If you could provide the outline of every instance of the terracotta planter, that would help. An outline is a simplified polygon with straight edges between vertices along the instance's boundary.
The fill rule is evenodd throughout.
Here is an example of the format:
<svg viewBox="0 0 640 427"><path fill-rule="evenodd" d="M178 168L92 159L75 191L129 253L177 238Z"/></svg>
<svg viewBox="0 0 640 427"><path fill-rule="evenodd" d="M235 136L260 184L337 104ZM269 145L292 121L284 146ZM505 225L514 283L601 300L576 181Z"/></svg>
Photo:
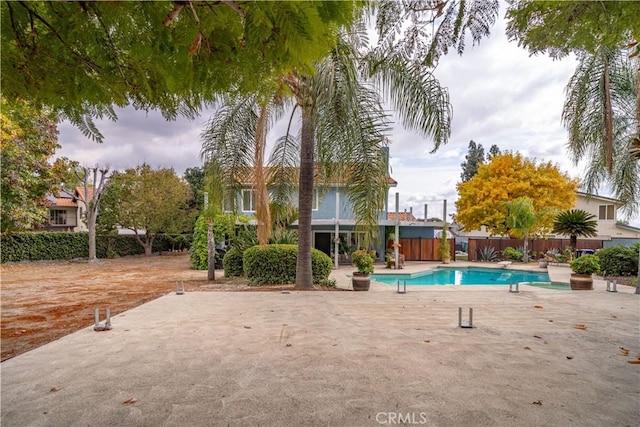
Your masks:
<svg viewBox="0 0 640 427"><path fill-rule="evenodd" d="M354 272L352 278L352 286L354 291L368 291L370 287L370 279L369 274Z"/></svg>
<svg viewBox="0 0 640 427"><path fill-rule="evenodd" d="M571 290L593 290L593 279L591 274L584 274L572 273L570 278Z"/></svg>

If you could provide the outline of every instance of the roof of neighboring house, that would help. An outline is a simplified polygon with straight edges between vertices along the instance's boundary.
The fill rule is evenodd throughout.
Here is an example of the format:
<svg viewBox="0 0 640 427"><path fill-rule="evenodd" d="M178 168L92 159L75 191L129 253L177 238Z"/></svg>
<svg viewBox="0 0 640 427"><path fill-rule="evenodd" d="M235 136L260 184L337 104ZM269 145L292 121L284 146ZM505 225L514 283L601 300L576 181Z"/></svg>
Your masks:
<svg viewBox="0 0 640 427"><path fill-rule="evenodd" d="M72 198L65 194L59 194L53 195L51 194L46 196L46 202L47 206L51 208L60 207L77 207L76 199Z"/></svg>
<svg viewBox="0 0 640 427"><path fill-rule="evenodd" d="M398 217L400 221L417 221L418 219L410 212L398 212ZM387 217L388 220L396 220L396 213L394 212L388 212Z"/></svg>
<svg viewBox="0 0 640 427"><path fill-rule="evenodd" d="M84 201L86 199L83 197L84 191L84 187L76 187L73 194L68 193L64 191L56 194L51 194L47 195L46 199L48 207L52 208L59 207L78 207L77 201L80 200ZM87 192L91 200L93 197L93 187L89 187Z"/></svg>
<svg viewBox="0 0 640 427"><path fill-rule="evenodd" d="M631 225L620 222L616 222L616 227L626 229L630 231L636 232L640 232L640 228L632 226Z"/></svg>
<svg viewBox="0 0 640 427"><path fill-rule="evenodd" d="M76 187L75 192L75 194L79 199L84 201L88 199L84 197L84 187ZM89 200L93 200L94 191L94 187L88 187L87 192L89 197L88 198Z"/></svg>
<svg viewBox="0 0 640 427"><path fill-rule="evenodd" d="M603 201L615 204L619 206L623 205L623 204L620 200L609 197L601 196L593 194L581 192L577 192L577 195L584 198L588 200L592 199L598 201Z"/></svg>

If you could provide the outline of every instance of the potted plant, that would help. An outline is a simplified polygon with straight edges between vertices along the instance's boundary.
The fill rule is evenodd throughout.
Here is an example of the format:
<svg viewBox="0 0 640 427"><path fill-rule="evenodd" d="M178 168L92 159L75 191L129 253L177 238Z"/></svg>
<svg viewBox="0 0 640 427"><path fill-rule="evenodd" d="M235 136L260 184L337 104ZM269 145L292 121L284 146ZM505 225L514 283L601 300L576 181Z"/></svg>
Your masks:
<svg viewBox="0 0 640 427"><path fill-rule="evenodd" d="M570 279L571 289L574 290L593 290L593 279L591 275L599 273L600 267L599 258L595 255L587 254L575 259L570 262L570 267L573 272Z"/></svg>
<svg viewBox="0 0 640 427"><path fill-rule="evenodd" d="M356 250L351 255L353 264L357 269L359 271L354 272L352 276L352 284L354 291L368 291L370 286L370 279L369 275L374 271L374 260L368 252L364 250Z"/></svg>
<svg viewBox="0 0 640 427"><path fill-rule="evenodd" d="M548 264L548 260L546 254L542 251L540 251L540 252L536 254L538 258L538 264L540 268L547 268Z"/></svg>
<svg viewBox="0 0 640 427"><path fill-rule="evenodd" d="M443 264L449 264L451 259L450 247L447 238L448 232L448 226L446 221L443 226L442 232L438 246L438 252L442 260Z"/></svg>

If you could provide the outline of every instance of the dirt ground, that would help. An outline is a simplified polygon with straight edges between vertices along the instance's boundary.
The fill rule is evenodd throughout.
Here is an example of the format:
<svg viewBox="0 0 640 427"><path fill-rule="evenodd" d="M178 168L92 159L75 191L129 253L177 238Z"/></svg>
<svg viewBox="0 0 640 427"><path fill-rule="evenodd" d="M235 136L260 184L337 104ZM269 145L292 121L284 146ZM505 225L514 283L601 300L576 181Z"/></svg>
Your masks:
<svg viewBox="0 0 640 427"><path fill-rule="evenodd" d="M93 264L83 260L12 263L0 265L0 286L1 362L66 335L94 324L95 308L99 309L102 324L108 307L113 316L176 290L176 281L184 284L185 291L273 291L291 289L294 285L281 285L254 287L247 284L246 279L224 279L222 271L216 271L216 281L210 283L206 279L207 272L191 270L188 256L135 256L115 259L99 260ZM332 290L324 287L317 290Z"/></svg>
<svg viewBox="0 0 640 427"><path fill-rule="evenodd" d="M174 291L177 281L184 281L185 290L241 290L249 287L241 283L206 283L206 271L191 271L188 256L155 256L151 257L133 257L105 260L89 263L85 260L18 263L0 265L1 281L1 360L3 361L83 328L90 326L94 323L94 310L99 307L103 323L106 308L110 308L112 316Z"/></svg>

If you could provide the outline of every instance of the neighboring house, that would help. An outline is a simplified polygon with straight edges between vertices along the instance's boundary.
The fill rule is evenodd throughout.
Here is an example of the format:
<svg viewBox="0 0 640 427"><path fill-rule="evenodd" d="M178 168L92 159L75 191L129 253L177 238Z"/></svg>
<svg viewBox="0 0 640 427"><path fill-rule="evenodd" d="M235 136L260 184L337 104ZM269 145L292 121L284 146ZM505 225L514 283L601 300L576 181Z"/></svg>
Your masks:
<svg viewBox="0 0 640 427"><path fill-rule="evenodd" d="M77 187L71 192L67 192L63 191L55 195L47 195L48 220L43 227L46 231L84 232L88 231L84 218L87 208L85 200L83 187ZM89 188L89 196L92 197L93 188Z"/></svg>
<svg viewBox="0 0 640 427"><path fill-rule="evenodd" d="M600 240L605 241L604 246L608 246L622 244L626 244L640 240L640 229L622 223L618 221L618 210L624 205L616 199L581 192L577 192L577 198L574 208L582 210L592 214L597 218L597 236L583 239ZM460 233L463 236L469 238L487 238L492 237L484 225L480 230L465 231ZM546 236L548 239L559 238L569 239L569 236L553 235Z"/></svg>
<svg viewBox="0 0 640 427"><path fill-rule="evenodd" d="M578 192L575 208L583 210L596 216L598 223L597 227L598 235L591 239L610 241L612 245L619 244L624 244L630 240L636 240L640 239L640 228L633 227L622 223L618 221L618 210L624 205L619 201L612 198Z"/></svg>

